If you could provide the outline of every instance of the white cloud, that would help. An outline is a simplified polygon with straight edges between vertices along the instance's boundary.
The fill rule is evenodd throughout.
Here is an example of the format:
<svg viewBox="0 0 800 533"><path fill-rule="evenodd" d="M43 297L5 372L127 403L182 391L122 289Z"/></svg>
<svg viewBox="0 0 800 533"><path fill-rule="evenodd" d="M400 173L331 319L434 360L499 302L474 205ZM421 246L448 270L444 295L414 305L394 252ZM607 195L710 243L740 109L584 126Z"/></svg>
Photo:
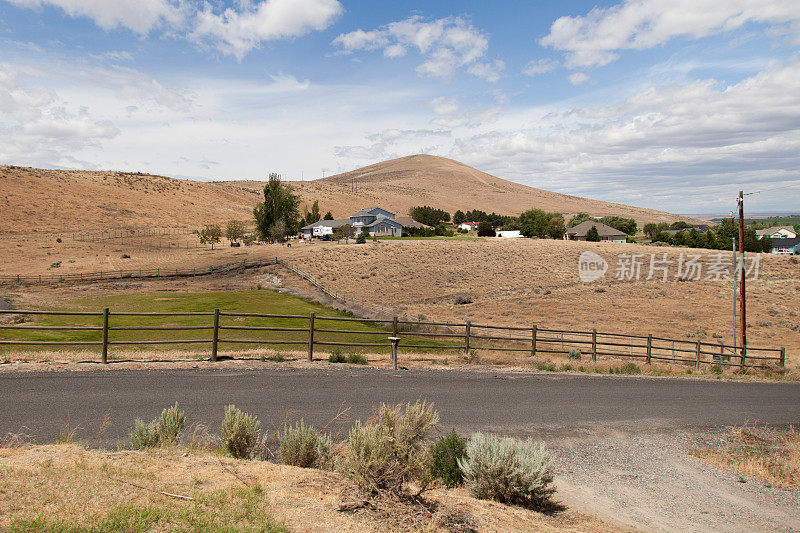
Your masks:
<svg viewBox="0 0 800 533"><path fill-rule="evenodd" d="M578 85L586 82L590 77L584 73L580 72L576 72L567 77L572 85Z"/></svg>
<svg viewBox="0 0 800 533"><path fill-rule="evenodd" d="M246 2L239 11L229 8L219 14L215 13L210 4L206 3L204 9L196 15L196 23L191 37L200 42L210 42L223 53L232 55L240 60L249 52L265 41L295 37L307 34L312 31L326 29L343 11L343 6L336 0L265 0L254 5Z"/></svg>
<svg viewBox="0 0 800 533"><path fill-rule="evenodd" d="M643 50L664 44L674 38L680 37L694 39L738 29L748 23L763 23L794 35L796 42L800 42L800 11L797 0L727 0L723 2L716 0L627 0L622 3L606 8L595 7L585 16L565 16L558 19L551 25L550 33L540 40L540 44L566 52L565 65L569 68L583 68L603 66L617 59L621 51L630 49Z"/></svg>
<svg viewBox="0 0 800 533"><path fill-rule="evenodd" d="M312 31L326 29L345 10L338 0L263 0L259 1L243 0L235 2L235 8L227 8L218 13L213 2L190 3L186 0L6 0L21 7L40 8L47 6L60 8L70 17L88 17L97 25L106 30L125 28L144 36L156 29L162 28L169 36L183 36L204 47L211 47L240 60L248 53L266 41L299 37Z"/></svg>
<svg viewBox="0 0 800 533"><path fill-rule="evenodd" d="M721 86L716 80L703 80L681 85L647 88L615 106L587 107L553 113L552 109L540 109L511 118L500 117L495 124L478 132L459 132L452 154L484 169L503 169L504 177L523 179L530 185L610 200L662 206L685 211L691 201L706 202L721 190L774 185L787 180L800 180L796 157L800 146L800 59L795 59L783 64L777 64L734 85ZM520 130L521 121L536 125Z"/></svg>
<svg viewBox="0 0 800 533"><path fill-rule="evenodd" d="M416 72L422 77L451 78L457 69L464 68L471 74L493 82L498 80L505 66L502 61L481 61L488 49L488 37L461 17L448 17L428 21L419 16L413 16L405 20L393 22L374 30L366 31L360 29L340 35L334 39L332 44L340 49L341 53L349 54L358 51L371 51L382 49L385 57L393 58L405 55L409 49L415 49L425 60L416 68Z"/></svg>
<svg viewBox="0 0 800 533"><path fill-rule="evenodd" d="M534 60L529 62L523 70L523 74L530 76L535 76L553 71L558 66L557 62L550 59L541 59L539 60Z"/></svg>
<svg viewBox="0 0 800 533"><path fill-rule="evenodd" d="M184 4L179 0L24 0L6 0L21 7L32 8L40 8L45 5L60 8L68 15L72 17L87 17L91 19L100 27L106 30L118 28L126 28L136 33L144 35L160 25L180 26L185 19L186 14Z"/></svg>
<svg viewBox="0 0 800 533"><path fill-rule="evenodd" d="M429 105L436 115L445 115L452 114L458 111L459 107L458 101L454 98L438 97L430 101Z"/></svg>

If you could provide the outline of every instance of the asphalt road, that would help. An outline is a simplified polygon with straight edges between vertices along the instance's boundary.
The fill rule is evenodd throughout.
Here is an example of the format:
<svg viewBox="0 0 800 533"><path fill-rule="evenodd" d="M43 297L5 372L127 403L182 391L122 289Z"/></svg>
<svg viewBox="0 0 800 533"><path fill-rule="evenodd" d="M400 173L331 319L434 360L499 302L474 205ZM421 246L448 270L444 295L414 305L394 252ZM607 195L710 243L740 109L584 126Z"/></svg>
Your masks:
<svg viewBox="0 0 800 533"><path fill-rule="evenodd" d="M306 369L275 368L258 370L227 371L215 370L43 372L0 373L0 434L23 433L36 442L52 442L65 424L78 428L78 436L92 441L106 412L110 413L112 424L100 439L105 445L125 439L135 418L153 419L165 407L177 401L187 413L188 424L201 423L215 430L221 421L224 406L231 403L259 417L265 430L274 431L286 421L304 420L319 427L328 424L342 408L351 408L343 419L329 426L333 433L343 437L354 419L367 417L379 402L433 401L441 416L441 427L468 433L478 430L544 438L633 431L658 431L742 424L800 425L800 384L618 377L612 376L498 373L449 370L415 370L395 372L368 368Z"/></svg>

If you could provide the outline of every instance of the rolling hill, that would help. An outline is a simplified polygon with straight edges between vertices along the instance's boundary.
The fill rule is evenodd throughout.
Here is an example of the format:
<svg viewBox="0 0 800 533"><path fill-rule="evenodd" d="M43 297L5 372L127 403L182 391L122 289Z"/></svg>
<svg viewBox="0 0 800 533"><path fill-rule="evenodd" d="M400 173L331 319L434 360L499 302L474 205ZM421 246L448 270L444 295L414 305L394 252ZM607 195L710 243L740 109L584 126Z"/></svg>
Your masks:
<svg viewBox="0 0 800 533"><path fill-rule="evenodd" d="M202 182L131 172L50 170L12 166L0 166L0 211L3 215L0 230L4 234L46 233L111 228L152 227L174 227L195 228L207 223L223 223L231 218L250 220L253 206L261 199L262 181ZM308 207L317 199L323 213L329 210L337 217L344 217L362 207L378 205L405 216L411 206L427 204L449 211L475 209L512 215L534 207L569 214L584 212L599 216L611 214L634 218L639 222L689 220L685 217L658 211L566 195L534 188L504 180L450 159L425 155L414 155L383 162L345 173L312 181L291 183Z"/></svg>

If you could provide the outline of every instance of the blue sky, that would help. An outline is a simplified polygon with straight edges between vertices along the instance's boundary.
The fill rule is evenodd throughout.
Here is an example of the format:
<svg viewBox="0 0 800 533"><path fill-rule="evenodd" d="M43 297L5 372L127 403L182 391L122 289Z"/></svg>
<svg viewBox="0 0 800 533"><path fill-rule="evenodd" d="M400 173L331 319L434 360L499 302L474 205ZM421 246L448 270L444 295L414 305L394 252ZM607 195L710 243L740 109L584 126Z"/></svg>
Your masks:
<svg viewBox="0 0 800 533"><path fill-rule="evenodd" d="M799 211L800 199L800 3L796 0L673 0L525 2L392 2L333 0L244 0L198 2L179 0L0 0L0 163L45 167L130 170L207 180L263 178L273 170L291 179L312 179L404 155L422 153L451 157L506 179L549 190L677 212L728 212L739 189L764 191L747 199L750 211Z"/></svg>

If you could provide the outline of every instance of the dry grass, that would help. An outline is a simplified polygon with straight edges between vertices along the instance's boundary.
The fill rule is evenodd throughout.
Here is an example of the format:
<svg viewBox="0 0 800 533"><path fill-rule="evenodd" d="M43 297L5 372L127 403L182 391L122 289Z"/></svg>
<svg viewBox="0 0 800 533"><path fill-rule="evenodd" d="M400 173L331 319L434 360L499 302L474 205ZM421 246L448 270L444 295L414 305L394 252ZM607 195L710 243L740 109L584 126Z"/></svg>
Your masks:
<svg viewBox="0 0 800 533"><path fill-rule="evenodd" d="M793 427L788 431L776 431L768 429L758 429L744 426L731 429L727 444L718 448L710 448L696 451L695 455L712 464L730 469L746 476L756 478L772 485L784 488L800 488L800 434Z"/></svg>
<svg viewBox="0 0 800 533"><path fill-rule="evenodd" d="M196 228L209 223L224 223L231 218L250 220L253 206L262 199L263 181L199 182L138 173L107 171L69 171L0 166L0 182L4 183L0 202L4 214L5 232L14 234L67 232L91 229L142 227L181 227ZM309 182L294 182L295 189L307 207L318 199L323 212L330 210L337 217L347 216L364 207L378 205L403 215L414 205L429 204L450 211L476 209L515 215L532 207L567 213L587 212L600 216L610 214L636 218L638 222L689 220L682 217L652 210L581 198L537 189L501 179L449 159L422 155L396 159L340 175ZM353 176L359 181L358 193L352 191Z"/></svg>
<svg viewBox="0 0 800 533"><path fill-rule="evenodd" d="M425 520L422 528L418 517L403 514L409 510L402 506L387 506L381 511L365 509L355 513L345 513L336 509L353 494L353 488L337 473L279 465L261 461L239 461L200 450L168 448L147 452L113 452L89 450L73 445L0 447L0 530L25 531L69 531L79 529L142 531L196 530L209 531L280 531L284 530L345 532L378 531L454 531L453 524L463 524L463 517L468 514L481 531L611 531L601 522L572 510L553 518L530 511L472 499L465 491L435 490L430 499L438 505L439 512Z"/></svg>

